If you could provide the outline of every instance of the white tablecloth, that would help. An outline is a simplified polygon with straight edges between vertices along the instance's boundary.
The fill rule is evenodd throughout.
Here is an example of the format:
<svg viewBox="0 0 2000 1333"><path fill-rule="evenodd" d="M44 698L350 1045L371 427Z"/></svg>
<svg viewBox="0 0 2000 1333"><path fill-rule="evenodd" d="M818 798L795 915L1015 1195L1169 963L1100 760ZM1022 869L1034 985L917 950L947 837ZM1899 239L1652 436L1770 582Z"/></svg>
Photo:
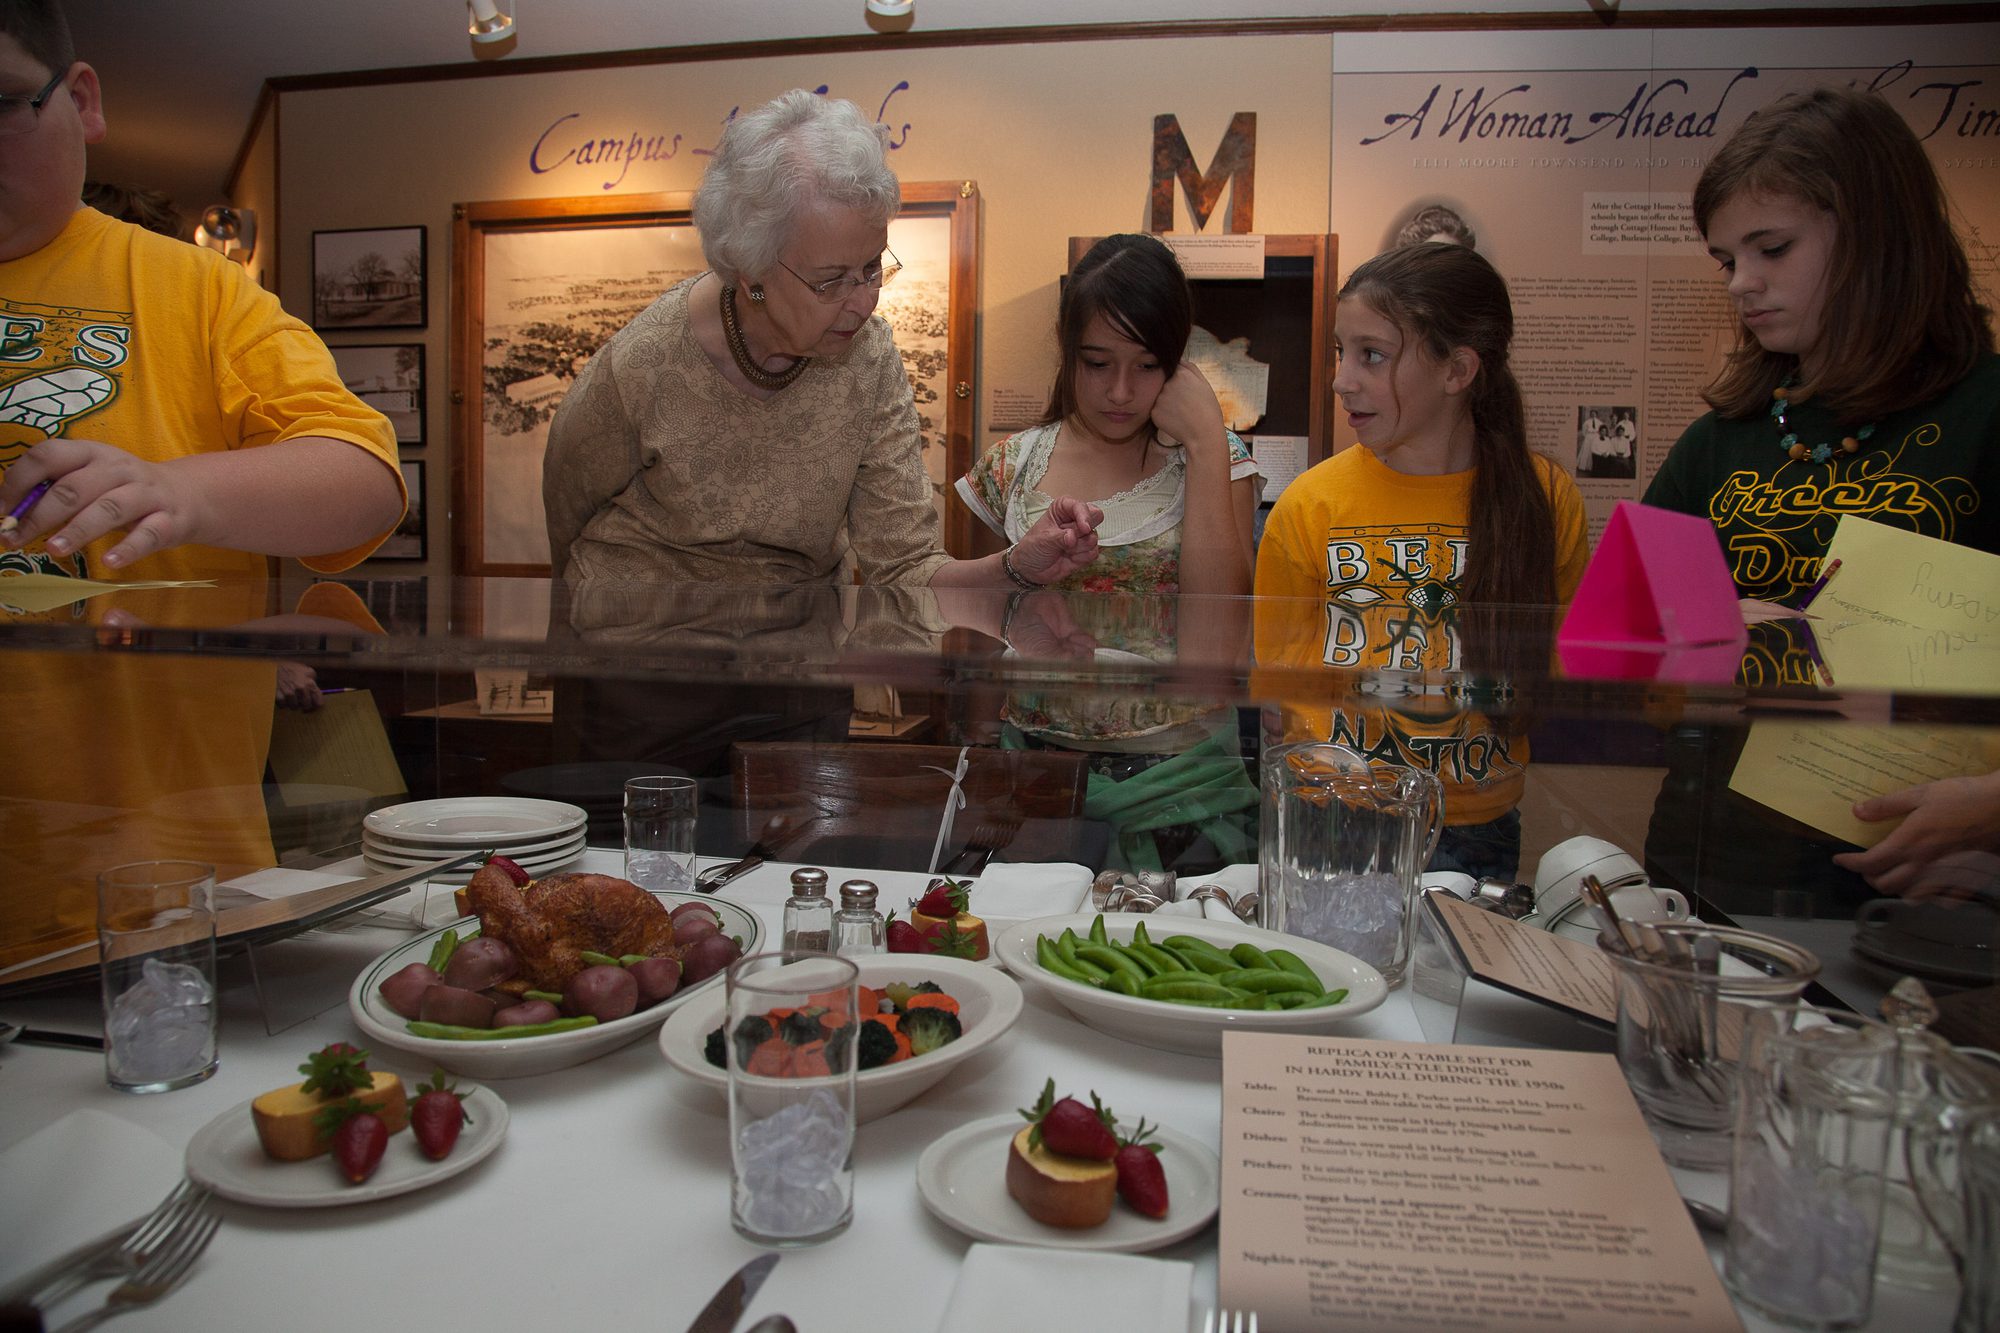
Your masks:
<svg viewBox="0 0 2000 1333"><path fill-rule="evenodd" d="M488 1161L440 1185L382 1202L295 1212L225 1203L223 1228L183 1288L161 1304L123 1318L119 1328L352 1330L357 1319L436 1329L590 1327L602 1322L682 1330L728 1274L759 1252L730 1228L726 1126L719 1102L672 1072L650 1037L592 1063L541 1077L492 1083L513 1113L506 1144ZM916 1192L915 1162L927 1142L956 1125L1030 1103L1047 1078L1215 1145L1220 1137L1219 1061L1152 1050L1101 1036L1031 990L1016 1030L903 1110L859 1127L854 1226L832 1243L785 1253L739 1325L782 1310L806 1333L911 1333L938 1327L969 1239L929 1216ZM222 1068L209 1082L167 1094L133 1097L107 1088L101 1056L18 1044L0 1049L0 1153L78 1108L95 1108L181 1147L202 1125L261 1091L296 1080L295 1066L324 1043L360 1038L345 1009L345 988L362 965L408 936L385 922L394 906L266 951L258 966L277 1018L297 1025L269 1035L245 959L224 962ZM0 1004L0 1018L91 1031L99 1025L95 993L82 989ZM1912 1333L1948 1326L1948 1302L1884 1289L1872 1326ZM722 891L757 910L775 939L790 866L764 865ZM1159 1253L1195 1264L1191 1328L1215 1295L1216 1252L1214 1227ZM1406 987L1343 1030L1352 1036L1421 1040ZM829 869L834 879L864 873L881 884L883 904L899 907L923 885L923 875ZM101 1227L144 1212L159 1196L149 1179ZM616 871L617 854L592 850L584 868ZM385 1051L383 1064L416 1079L429 1073ZM70 1168L87 1177L98 1163L77 1159Z"/></svg>

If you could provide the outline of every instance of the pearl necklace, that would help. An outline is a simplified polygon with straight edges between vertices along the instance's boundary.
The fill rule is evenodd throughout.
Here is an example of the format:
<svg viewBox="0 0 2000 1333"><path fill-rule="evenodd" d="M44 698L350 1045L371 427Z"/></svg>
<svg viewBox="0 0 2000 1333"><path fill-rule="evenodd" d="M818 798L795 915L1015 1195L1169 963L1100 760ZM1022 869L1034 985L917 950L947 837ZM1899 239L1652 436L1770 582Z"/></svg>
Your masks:
<svg viewBox="0 0 2000 1333"><path fill-rule="evenodd" d="M727 344L735 364L746 380L756 387L772 390L782 389L797 379L809 365L811 357L798 357L783 371L774 373L766 370L752 357L737 320L734 285L724 285L721 290L720 308Z"/></svg>
<svg viewBox="0 0 2000 1333"><path fill-rule="evenodd" d="M1836 446L1830 441L1807 447L1790 428L1787 416L1791 409L1790 394L1795 382L1789 381L1773 390L1774 400L1769 412L1780 433L1779 444L1793 461L1809 459L1814 463L1826 463L1832 458ZM1871 437L1875 430L1875 423L1869 423L1839 441L1837 448L1844 454L1852 455L1859 451L1862 443Z"/></svg>

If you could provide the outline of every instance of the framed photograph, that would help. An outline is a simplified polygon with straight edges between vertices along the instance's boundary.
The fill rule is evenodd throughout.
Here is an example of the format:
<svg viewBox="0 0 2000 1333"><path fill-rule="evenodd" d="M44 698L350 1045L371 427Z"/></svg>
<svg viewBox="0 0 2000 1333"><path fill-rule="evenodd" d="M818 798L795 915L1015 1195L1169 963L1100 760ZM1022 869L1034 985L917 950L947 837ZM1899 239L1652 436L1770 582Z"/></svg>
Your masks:
<svg viewBox="0 0 2000 1333"><path fill-rule="evenodd" d="M426 325L426 230L425 226L317 231L313 232L313 327L322 330L373 328L420 328Z"/></svg>
<svg viewBox="0 0 2000 1333"><path fill-rule="evenodd" d="M1304 467L1328 457L1333 410L1331 342L1336 286L1337 238L1331 235L1264 235L1264 270L1262 279L1192 278L1196 326L1187 354L1202 368L1223 403L1229 427L1247 439L1258 435L1306 443ZM1071 237L1068 264L1072 270L1100 237ZM1275 499L1280 487L1270 485L1263 496L1267 504Z"/></svg>
<svg viewBox="0 0 2000 1333"><path fill-rule="evenodd" d="M581 365L668 286L708 269L691 218L691 192L621 196L476 202L456 206L452 268L453 472L452 569L459 576L544 577L551 573L540 483L548 426ZM891 324L910 376L924 439L924 461L946 528L947 549L964 555L972 521L959 506L945 504L952 480L970 466L974 328L977 314L977 187L970 181L945 184L903 183L903 211L890 229L889 244L904 268L883 290L878 310Z"/></svg>
<svg viewBox="0 0 2000 1333"><path fill-rule="evenodd" d="M400 465L409 498L407 511L402 521L374 552L371 558L376 560L421 561L427 558L427 539L425 479L425 464L420 461L402 461Z"/></svg>
<svg viewBox="0 0 2000 1333"><path fill-rule="evenodd" d="M398 444L416 446L424 443L425 408L424 395L424 345L419 343L406 344L330 346L342 383L367 405L382 413L393 424Z"/></svg>

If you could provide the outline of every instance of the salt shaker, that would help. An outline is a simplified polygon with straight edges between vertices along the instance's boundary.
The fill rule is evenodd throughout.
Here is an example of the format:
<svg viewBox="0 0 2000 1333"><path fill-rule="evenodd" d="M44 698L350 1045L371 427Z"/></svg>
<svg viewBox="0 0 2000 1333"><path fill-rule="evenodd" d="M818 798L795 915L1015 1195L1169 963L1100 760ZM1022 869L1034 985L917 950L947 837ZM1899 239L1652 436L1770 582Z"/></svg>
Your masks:
<svg viewBox="0 0 2000 1333"><path fill-rule="evenodd" d="M783 908L783 946L786 951L830 952L832 948L834 909L827 895L828 876L823 869L804 867L791 872L792 894Z"/></svg>
<svg viewBox="0 0 2000 1333"><path fill-rule="evenodd" d="M840 888L841 905L834 924L835 953L844 956L858 956L884 952L885 926L883 917L877 909L878 889L874 883L863 879L845 881Z"/></svg>

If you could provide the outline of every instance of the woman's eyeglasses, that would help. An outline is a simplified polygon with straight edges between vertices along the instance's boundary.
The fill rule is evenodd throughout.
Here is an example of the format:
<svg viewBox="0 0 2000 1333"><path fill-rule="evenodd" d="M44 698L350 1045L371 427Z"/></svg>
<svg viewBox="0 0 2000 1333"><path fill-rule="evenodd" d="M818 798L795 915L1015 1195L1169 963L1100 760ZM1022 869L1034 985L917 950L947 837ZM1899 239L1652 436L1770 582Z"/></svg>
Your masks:
<svg viewBox="0 0 2000 1333"><path fill-rule="evenodd" d="M29 133L37 126L41 109L63 81L67 70L56 73L33 97L13 94L0 95L0 136L13 136Z"/></svg>
<svg viewBox="0 0 2000 1333"><path fill-rule="evenodd" d="M865 268L857 275L844 275L818 282L808 280L780 260L780 267L802 282L822 304L836 304L845 300L853 288L879 288L886 285L903 267L891 251L884 250L884 256Z"/></svg>

